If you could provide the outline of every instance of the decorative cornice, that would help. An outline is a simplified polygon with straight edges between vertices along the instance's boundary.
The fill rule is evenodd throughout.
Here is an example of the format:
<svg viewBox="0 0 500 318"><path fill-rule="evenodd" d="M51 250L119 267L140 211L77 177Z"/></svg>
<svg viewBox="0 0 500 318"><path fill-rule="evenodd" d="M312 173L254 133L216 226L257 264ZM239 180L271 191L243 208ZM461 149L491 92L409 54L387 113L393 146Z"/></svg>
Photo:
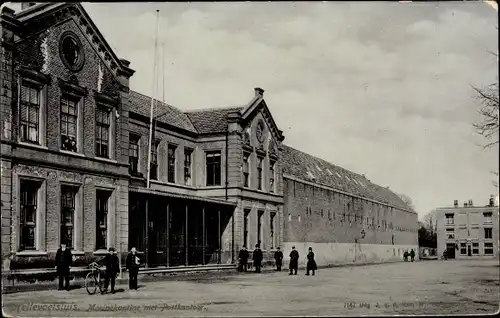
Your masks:
<svg viewBox="0 0 500 318"><path fill-rule="evenodd" d="M38 71L30 69L23 67L22 66L19 70L19 74L24 78L28 78L40 83L41 84L46 85L50 85L51 79L50 75L47 75Z"/></svg>
<svg viewBox="0 0 500 318"><path fill-rule="evenodd" d="M267 153L266 152L263 148L257 148L256 151L257 155L263 157L265 157Z"/></svg>
<svg viewBox="0 0 500 318"><path fill-rule="evenodd" d="M69 81L66 81L60 78L58 79L59 83L59 86L64 90L70 93L77 94L75 95L82 96L87 96L88 92L87 88L80 86L79 86L78 82L73 79Z"/></svg>
<svg viewBox="0 0 500 318"><path fill-rule="evenodd" d="M251 145L244 143L243 142L242 147L243 151L251 153L254 151L254 147L251 146Z"/></svg>
<svg viewBox="0 0 500 318"><path fill-rule="evenodd" d="M94 90L93 91L96 102L114 107L115 107L119 104L120 100L118 97L115 97L107 95L103 93L98 92Z"/></svg>

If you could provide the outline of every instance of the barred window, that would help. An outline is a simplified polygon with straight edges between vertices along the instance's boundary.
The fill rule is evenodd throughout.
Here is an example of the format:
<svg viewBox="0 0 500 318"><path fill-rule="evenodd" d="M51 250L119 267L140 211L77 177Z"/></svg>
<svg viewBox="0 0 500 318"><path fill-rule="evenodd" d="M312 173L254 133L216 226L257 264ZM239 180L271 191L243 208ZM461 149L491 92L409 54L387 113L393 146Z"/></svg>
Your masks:
<svg viewBox="0 0 500 318"><path fill-rule="evenodd" d="M38 191L40 186L39 182L27 180L21 180L20 189L20 213L21 211L20 220L20 250L32 250L36 249L35 242L36 219L37 211L37 205Z"/></svg>
<svg viewBox="0 0 500 318"><path fill-rule="evenodd" d="M158 147L159 143L157 141L153 141L153 143L151 149L151 153L150 172L150 179L155 180L159 179L158 178Z"/></svg>
<svg viewBox="0 0 500 318"><path fill-rule="evenodd" d="M138 172L139 156L139 145L140 137L136 135L130 134L129 139L129 173L132 175L138 175L139 171Z"/></svg>
<svg viewBox="0 0 500 318"><path fill-rule="evenodd" d="M96 239L96 250L103 249L107 249L107 225L108 207L108 203L111 192L99 190L96 193L96 228L97 232Z"/></svg>
<svg viewBox="0 0 500 318"><path fill-rule="evenodd" d="M61 99L61 112L60 116L61 134L61 146L63 150L77 152L77 133L78 111L78 100L74 98L70 98L69 96L63 96Z"/></svg>
<svg viewBox="0 0 500 318"><path fill-rule="evenodd" d="M191 184L191 180L192 160L192 154L193 150L191 149L187 149L187 147L184 151L184 178L186 186Z"/></svg>
<svg viewBox="0 0 500 318"><path fill-rule="evenodd" d="M168 145L168 182L175 183L175 160L176 162L175 152L177 147L174 145Z"/></svg>
<svg viewBox="0 0 500 318"><path fill-rule="evenodd" d="M40 89L41 88L24 81L21 86L20 103L20 136L22 141L26 142L39 143L39 128L40 106Z"/></svg>
<svg viewBox="0 0 500 318"><path fill-rule="evenodd" d="M212 186L221 185L221 155L220 151L212 151L206 153L206 181L207 186Z"/></svg>
<svg viewBox="0 0 500 318"><path fill-rule="evenodd" d="M111 113L109 109L103 106L98 106L96 112L96 156L98 157L109 158L109 150L110 128L110 113Z"/></svg>
<svg viewBox="0 0 500 318"><path fill-rule="evenodd" d="M74 220L75 204L75 200L77 189L74 187L67 186L63 186L61 189L61 243L66 244L69 248L73 247L73 236Z"/></svg>

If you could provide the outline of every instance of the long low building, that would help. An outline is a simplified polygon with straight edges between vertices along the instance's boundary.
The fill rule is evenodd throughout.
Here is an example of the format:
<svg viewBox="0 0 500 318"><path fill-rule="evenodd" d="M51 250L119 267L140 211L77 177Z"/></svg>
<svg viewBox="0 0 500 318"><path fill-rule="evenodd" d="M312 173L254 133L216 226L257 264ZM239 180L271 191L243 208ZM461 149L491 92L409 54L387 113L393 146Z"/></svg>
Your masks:
<svg viewBox="0 0 500 318"><path fill-rule="evenodd" d="M155 101L153 144L149 153L150 98L130 89L129 81L135 72L128 61L117 57L80 3L25 3L18 14L5 6L1 13L2 58L1 79L1 174L2 258L5 269L53 268L55 252L61 243L68 244L76 258L75 266L83 266L103 255L109 247L115 247L122 256L133 246L143 253L147 266L169 267L236 263L239 250L244 244L251 249L259 242L269 261L278 246L287 253L293 244L304 257L308 247L314 247L319 265L401 260L404 250L417 250L417 216L400 198L387 188L377 186L364 177L284 145L284 134L277 126L263 97L264 90L256 87L249 102L236 107L183 111L173 106Z"/></svg>

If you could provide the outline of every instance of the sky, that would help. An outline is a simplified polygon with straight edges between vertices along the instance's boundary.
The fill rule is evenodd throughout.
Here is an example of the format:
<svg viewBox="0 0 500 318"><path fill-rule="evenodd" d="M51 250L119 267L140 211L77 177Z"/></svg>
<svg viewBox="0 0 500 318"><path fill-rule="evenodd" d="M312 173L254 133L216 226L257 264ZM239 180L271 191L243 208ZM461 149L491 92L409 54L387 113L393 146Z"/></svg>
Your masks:
<svg viewBox="0 0 500 318"><path fill-rule="evenodd" d="M127 3L82 3L85 8L118 57L128 59L136 72L130 83L132 90L151 96L156 82L165 85L156 89L156 96L181 110L246 105L254 95L254 86L265 89L264 97L276 123L284 133L286 144L368 177L373 182L410 197L420 217L438 207L451 206L455 199L462 203L470 199L477 205L486 205L491 194L499 193L492 183L495 178L490 171L498 171L498 146L487 151L480 146L486 141L476 134L472 124L480 120L477 111L479 104L470 85L481 87L498 81L498 59L490 52L498 52L497 8L481 2L408 2L347 2ZM159 35L164 51L158 50L158 81L153 80L156 9L160 10Z"/></svg>

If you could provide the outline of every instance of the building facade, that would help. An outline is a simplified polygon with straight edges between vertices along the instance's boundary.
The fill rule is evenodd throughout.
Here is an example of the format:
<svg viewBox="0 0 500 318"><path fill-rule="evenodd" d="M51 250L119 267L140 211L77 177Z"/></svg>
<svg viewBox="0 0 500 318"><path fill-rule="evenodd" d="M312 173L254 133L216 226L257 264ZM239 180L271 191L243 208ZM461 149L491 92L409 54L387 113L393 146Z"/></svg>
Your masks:
<svg viewBox="0 0 500 318"><path fill-rule="evenodd" d="M453 207L446 207L437 209L436 217L437 219L437 250L438 256L442 256L445 251L449 259L478 259L499 258L499 209L492 195L488 204L484 206L475 206L471 200L459 206L456 199Z"/></svg>
<svg viewBox="0 0 500 318"><path fill-rule="evenodd" d="M149 137L151 98L133 91L128 82L135 72L128 61L117 57L81 5L77 3L45 3L25 6L19 13L5 7L1 14L1 144L2 260L12 269L40 267L52 268L53 259L60 242L71 246L78 263L84 265L114 246L123 255L133 246L145 255L148 266L175 266L219 264L231 264L237 261L237 252L245 244L250 250L258 243L269 260L277 246L287 249L296 244L302 250L311 245L318 250L319 263L380 261L402 258L402 249L417 248L417 216L390 190L373 184L365 178L284 145L284 136L275 123L263 96L264 90L256 87L249 101L239 107L210 109L185 112L155 100L154 129L150 152Z"/></svg>

